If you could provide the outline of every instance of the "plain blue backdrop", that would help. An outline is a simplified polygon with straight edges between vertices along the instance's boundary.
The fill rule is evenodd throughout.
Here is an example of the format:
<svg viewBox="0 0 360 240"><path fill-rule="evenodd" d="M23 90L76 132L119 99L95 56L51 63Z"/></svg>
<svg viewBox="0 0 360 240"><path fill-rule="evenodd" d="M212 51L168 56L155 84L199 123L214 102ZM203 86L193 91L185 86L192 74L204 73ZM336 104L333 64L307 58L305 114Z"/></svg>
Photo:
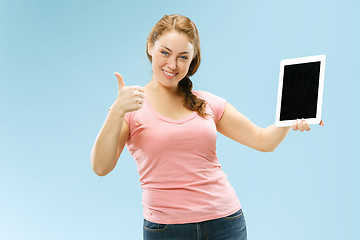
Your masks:
<svg viewBox="0 0 360 240"><path fill-rule="evenodd" d="M198 72L193 76L194 88L208 91L226 99L257 125L264 127L274 124L280 59L327 54L322 116L326 126L313 126L310 132L302 133L292 131L274 153L262 153L241 145L219 134L217 152L220 161L238 195L245 214L249 240L315 240L360 239L358 228L360 224L359 161L359 116L360 66L359 1L304 0L300 1L279 0L267 1L86 1L80 0L50 1L0 0L0 239L15 240L142 239L142 219L141 191L135 162L125 150L113 172L100 178L91 171L90 153L96 137L117 94L117 81L114 72L119 71L128 85L146 85L151 76L151 66L145 54L146 39L152 27L163 15L176 13L190 17L199 29L203 59Z"/></svg>

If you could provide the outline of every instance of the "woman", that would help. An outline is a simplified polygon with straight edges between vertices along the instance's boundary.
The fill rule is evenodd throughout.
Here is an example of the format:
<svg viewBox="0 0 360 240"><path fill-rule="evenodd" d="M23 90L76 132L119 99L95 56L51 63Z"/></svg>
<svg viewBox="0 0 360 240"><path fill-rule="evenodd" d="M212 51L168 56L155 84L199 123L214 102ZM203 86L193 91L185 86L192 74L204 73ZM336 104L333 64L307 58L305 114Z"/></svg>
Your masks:
<svg viewBox="0 0 360 240"><path fill-rule="evenodd" d="M223 99L205 91L193 91L190 77L197 71L201 59L199 37L196 27L192 21L186 17L178 15L165 15L152 29L147 42L147 54L152 66L153 73L151 80L145 87L133 86L126 86L120 74L115 73L118 80L118 97L109 110L107 118L95 142L91 155L91 161L94 172L101 176L108 174L115 166L125 144L137 163L143 193L144 239L246 239L246 228L244 216L238 199L216 157L216 131L240 143L260 151L273 151L285 137L289 131L290 127L278 128L272 125L264 129L254 124ZM309 125L304 121L296 121L292 127L294 130L309 131Z"/></svg>

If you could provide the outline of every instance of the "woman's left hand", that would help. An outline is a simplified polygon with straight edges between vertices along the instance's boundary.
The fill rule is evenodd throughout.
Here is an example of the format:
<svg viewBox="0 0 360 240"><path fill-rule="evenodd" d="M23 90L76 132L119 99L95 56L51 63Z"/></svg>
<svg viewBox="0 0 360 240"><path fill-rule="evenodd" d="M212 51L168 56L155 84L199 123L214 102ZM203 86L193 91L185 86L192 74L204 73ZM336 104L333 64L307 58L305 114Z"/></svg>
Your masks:
<svg viewBox="0 0 360 240"><path fill-rule="evenodd" d="M297 119L299 120L296 120L292 126L292 129L295 131L300 130L301 132L306 131L310 131L310 126L307 124L306 120L302 119ZM319 125L324 126L324 124L322 120L321 121L319 124Z"/></svg>

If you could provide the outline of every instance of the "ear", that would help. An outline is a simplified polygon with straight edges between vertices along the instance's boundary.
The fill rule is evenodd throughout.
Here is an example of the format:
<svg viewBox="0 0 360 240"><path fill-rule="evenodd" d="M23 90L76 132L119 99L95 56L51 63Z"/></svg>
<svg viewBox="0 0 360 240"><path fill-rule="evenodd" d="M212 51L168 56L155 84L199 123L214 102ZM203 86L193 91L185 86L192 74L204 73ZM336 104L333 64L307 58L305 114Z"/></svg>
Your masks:
<svg viewBox="0 0 360 240"><path fill-rule="evenodd" d="M148 53L151 57L152 55L152 48L150 42L147 47Z"/></svg>

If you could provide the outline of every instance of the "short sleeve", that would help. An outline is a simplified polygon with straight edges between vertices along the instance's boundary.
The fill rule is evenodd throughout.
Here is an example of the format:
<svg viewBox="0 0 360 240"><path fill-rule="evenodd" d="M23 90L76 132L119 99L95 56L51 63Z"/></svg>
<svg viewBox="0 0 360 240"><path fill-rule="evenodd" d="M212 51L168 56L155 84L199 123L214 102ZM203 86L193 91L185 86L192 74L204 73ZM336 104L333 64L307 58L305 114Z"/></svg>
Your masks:
<svg viewBox="0 0 360 240"><path fill-rule="evenodd" d="M207 104L207 108L208 108L211 115L213 115L215 123L216 123L220 120L224 113L226 105L226 100L211 93L204 91L194 91L194 95L195 94L200 98L205 100Z"/></svg>
<svg viewBox="0 0 360 240"><path fill-rule="evenodd" d="M125 117L124 119L128 125L130 130L130 134L131 134L133 126L133 116L134 112L127 112L126 114L125 112Z"/></svg>

